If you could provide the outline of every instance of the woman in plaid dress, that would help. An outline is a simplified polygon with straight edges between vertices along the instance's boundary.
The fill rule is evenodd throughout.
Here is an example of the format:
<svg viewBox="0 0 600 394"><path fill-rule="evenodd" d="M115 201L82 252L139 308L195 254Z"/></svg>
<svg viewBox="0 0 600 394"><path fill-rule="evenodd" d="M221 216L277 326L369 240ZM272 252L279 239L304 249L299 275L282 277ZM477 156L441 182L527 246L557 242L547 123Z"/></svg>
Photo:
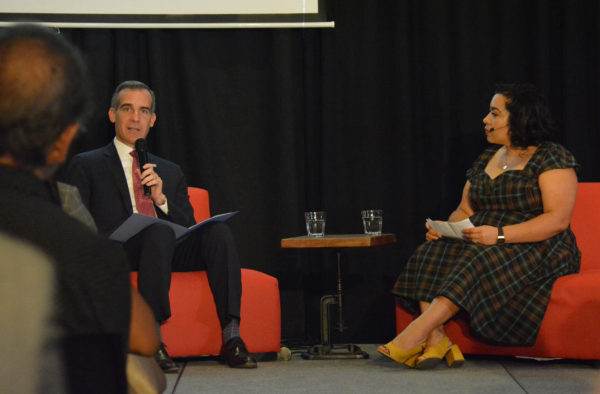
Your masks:
<svg viewBox="0 0 600 394"><path fill-rule="evenodd" d="M490 105L490 111L484 119L486 138L493 146L484 151L469 170L459 206L447 220L453 222L469 218L475 227L463 230L464 239L444 238L427 224L426 242L415 251L393 287L393 292L403 307L411 312L422 312L417 318L389 343L378 348L378 352L410 367L432 368L445 357L449 366L459 366L465 361L457 345L452 345L444 332L444 323L462 309L469 314L471 330L483 338L503 344L528 346L534 343L543 318L554 282L558 277L577 272L580 264L580 253L569 224L576 195L578 165L572 154L560 145L549 141L553 131L553 124L549 112L539 92L531 85L509 85L498 87Z"/></svg>

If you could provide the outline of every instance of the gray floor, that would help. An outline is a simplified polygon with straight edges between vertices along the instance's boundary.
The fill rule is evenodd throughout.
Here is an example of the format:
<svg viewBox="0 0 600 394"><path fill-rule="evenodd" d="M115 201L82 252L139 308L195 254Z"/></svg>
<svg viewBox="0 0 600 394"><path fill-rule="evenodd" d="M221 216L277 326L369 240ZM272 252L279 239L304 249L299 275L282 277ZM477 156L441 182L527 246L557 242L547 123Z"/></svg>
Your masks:
<svg viewBox="0 0 600 394"><path fill-rule="evenodd" d="M504 393L600 393L600 369L596 368L589 362L578 362L571 360L535 360L529 359L468 356L466 364L460 368L448 368L442 363L433 370L423 371L406 368L378 354L375 345L359 345L370 354L370 359L358 360L305 360L295 351L290 361L262 361L256 370L233 370L213 359L182 361L184 367L179 374L169 374L167 393L187 394L192 393L407 393L483 393L487 394Z"/></svg>

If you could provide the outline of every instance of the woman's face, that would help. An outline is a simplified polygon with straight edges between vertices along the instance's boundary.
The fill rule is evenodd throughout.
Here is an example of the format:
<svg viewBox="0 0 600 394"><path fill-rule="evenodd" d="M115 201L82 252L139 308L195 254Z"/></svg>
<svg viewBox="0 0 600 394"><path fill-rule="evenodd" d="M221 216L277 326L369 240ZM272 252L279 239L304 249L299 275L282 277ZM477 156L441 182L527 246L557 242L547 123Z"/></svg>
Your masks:
<svg viewBox="0 0 600 394"><path fill-rule="evenodd" d="M490 103L490 111L483 120L486 137L488 142L495 144L506 145L510 145L509 113L506 108L506 97L501 94L495 94Z"/></svg>

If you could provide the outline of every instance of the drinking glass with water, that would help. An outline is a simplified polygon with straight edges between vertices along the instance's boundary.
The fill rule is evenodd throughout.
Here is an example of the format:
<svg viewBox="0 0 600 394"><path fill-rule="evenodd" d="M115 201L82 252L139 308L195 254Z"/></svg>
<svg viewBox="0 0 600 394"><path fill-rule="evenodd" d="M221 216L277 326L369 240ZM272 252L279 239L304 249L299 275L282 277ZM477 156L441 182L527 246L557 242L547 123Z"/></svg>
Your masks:
<svg viewBox="0 0 600 394"><path fill-rule="evenodd" d="M364 229L364 233L370 235L382 235L382 222L383 224L382 215L382 210L362 210L361 213L363 224Z"/></svg>
<svg viewBox="0 0 600 394"><path fill-rule="evenodd" d="M305 212L305 219L307 231L308 236L314 236L319 237L324 236L325 231L326 217L326 212L322 211L313 211L309 212Z"/></svg>

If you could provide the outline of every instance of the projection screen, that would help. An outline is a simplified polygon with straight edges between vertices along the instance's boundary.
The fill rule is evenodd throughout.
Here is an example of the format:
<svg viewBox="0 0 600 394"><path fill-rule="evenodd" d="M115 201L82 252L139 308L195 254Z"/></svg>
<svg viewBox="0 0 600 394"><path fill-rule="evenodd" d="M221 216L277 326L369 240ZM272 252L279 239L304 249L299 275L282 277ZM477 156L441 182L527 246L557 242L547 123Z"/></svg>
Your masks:
<svg viewBox="0 0 600 394"><path fill-rule="evenodd" d="M22 21L34 21L55 27L72 28L297 28L334 27L334 22L327 11L324 0L145 0L141 2L122 0L83 1L79 0L54 0L50 1L30 0L2 0L0 11L0 26Z"/></svg>

